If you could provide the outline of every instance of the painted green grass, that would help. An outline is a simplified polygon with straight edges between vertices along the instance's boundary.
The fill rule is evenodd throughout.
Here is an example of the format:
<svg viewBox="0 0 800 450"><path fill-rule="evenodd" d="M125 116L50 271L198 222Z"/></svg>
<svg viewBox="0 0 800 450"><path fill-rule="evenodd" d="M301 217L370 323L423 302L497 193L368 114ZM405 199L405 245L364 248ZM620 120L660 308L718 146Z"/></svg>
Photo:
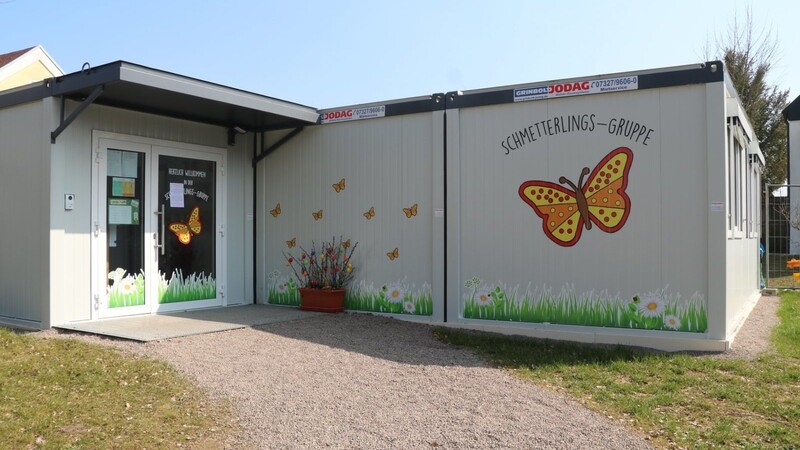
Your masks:
<svg viewBox="0 0 800 450"><path fill-rule="evenodd" d="M572 396L603 415L639 431L648 437L657 448L764 448L797 449L800 443L800 292L781 293L780 323L774 331L773 338L777 351L764 354L752 361L683 354L666 354L619 347L602 347L437 328L436 337L448 343L473 349L500 367L523 379Z"/></svg>
<svg viewBox="0 0 800 450"><path fill-rule="evenodd" d="M346 310L372 312L429 316L433 314L433 301L430 288L427 284L418 289L408 283L400 282L393 283L377 288L372 283L368 284L364 281L360 282L347 288L344 301ZM301 302L300 295L296 282L291 278L283 277L277 272L271 272L268 276L268 300L270 304L294 306L299 306Z"/></svg>
<svg viewBox="0 0 800 450"><path fill-rule="evenodd" d="M299 292L296 282L291 278L280 278L277 272L273 272L268 275L269 282L268 291L268 301L270 304L294 306L299 306L301 301Z"/></svg>
<svg viewBox="0 0 800 450"><path fill-rule="evenodd" d="M350 310L387 313L429 316L433 314L433 302L430 288L427 284L415 291L413 284L410 286L402 282L394 283L376 288L371 284L362 281L356 285L348 288L345 297L345 308Z"/></svg>
<svg viewBox="0 0 800 450"><path fill-rule="evenodd" d="M112 283L108 288L108 304L109 308L113 308L145 305L145 282L143 274L140 273L135 275L129 274L123 269L118 269L108 275Z"/></svg>
<svg viewBox="0 0 800 450"><path fill-rule="evenodd" d="M172 275L170 279L166 280L165 274L160 274L158 296L160 304L212 299L217 297L216 285L214 277L209 275L193 273L185 277L180 270L176 270Z"/></svg>
<svg viewBox="0 0 800 450"><path fill-rule="evenodd" d="M463 318L505 321L625 328L695 332L705 332L707 325L705 303L701 297L696 295L684 301L679 295L666 293L666 289L655 293L664 304L663 311L656 317L648 317L642 313L633 299L622 300L618 296L610 297L607 292L577 294L573 286L568 286L555 293L550 289L536 289L518 293L518 287L510 289L501 284L490 287L482 284L480 279L471 279L465 285L467 292L464 298ZM670 326L664 319L672 315L679 320L679 326Z"/></svg>
<svg viewBox="0 0 800 450"><path fill-rule="evenodd" d="M227 403L212 399L164 362L124 356L118 351L69 339L44 339L32 334L20 334L0 327L0 446L4 449L135 449L179 448L189 446L197 448L222 448L225 436L231 429L230 408Z"/></svg>

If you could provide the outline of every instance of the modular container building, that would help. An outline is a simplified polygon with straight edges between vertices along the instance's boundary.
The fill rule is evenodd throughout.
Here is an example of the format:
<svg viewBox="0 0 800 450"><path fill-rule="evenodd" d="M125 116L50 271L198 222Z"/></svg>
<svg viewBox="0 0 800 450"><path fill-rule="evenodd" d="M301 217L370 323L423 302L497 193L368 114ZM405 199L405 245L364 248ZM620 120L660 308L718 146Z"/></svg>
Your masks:
<svg viewBox="0 0 800 450"><path fill-rule="evenodd" d="M346 291L346 309L444 325L583 342L635 345L671 350L725 350L759 297L759 186L763 155L721 61L693 65L442 94L321 111L125 63L112 63L108 83L95 73L69 75L33 91L0 94L0 154L4 160L0 187L2 207L17 213L4 220L0 313L4 320L41 327L113 316L257 302L294 306L301 300L286 259L333 237L357 248L352 260L356 278Z"/></svg>
<svg viewBox="0 0 800 450"><path fill-rule="evenodd" d="M255 134L238 132L316 123L315 109L129 63L117 62L0 93L0 195L2 243L0 255L0 318L7 323L38 328L112 317L252 303L253 191L251 152Z"/></svg>
<svg viewBox="0 0 800 450"><path fill-rule="evenodd" d="M788 229L788 256L800 255L800 230L797 229L796 225L800 216L800 199L798 195L800 184L800 140L800 96L798 96L781 112L787 125L787 149L789 156L788 186L784 187L789 198L790 204L778 214L778 220L786 220ZM770 249L776 253L784 253L776 249Z"/></svg>

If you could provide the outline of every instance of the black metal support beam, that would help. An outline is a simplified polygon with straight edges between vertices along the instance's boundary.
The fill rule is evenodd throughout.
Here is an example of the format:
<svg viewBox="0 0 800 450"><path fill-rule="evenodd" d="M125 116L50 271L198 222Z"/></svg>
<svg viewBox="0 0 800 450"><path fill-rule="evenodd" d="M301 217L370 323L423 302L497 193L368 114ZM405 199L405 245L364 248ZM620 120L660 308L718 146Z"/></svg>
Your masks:
<svg viewBox="0 0 800 450"><path fill-rule="evenodd" d="M253 247L252 251L253 263L253 304L258 303L258 267L257 263L258 255L258 231L257 227L258 221L258 163L275 150L290 140L302 131L305 127L299 127L294 129L285 136L266 149L265 148L266 141L265 136L265 132L253 133L253 157L252 161L253 175Z"/></svg>
<svg viewBox="0 0 800 450"><path fill-rule="evenodd" d="M257 166L253 164L253 211L253 222L252 237L253 241L252 254L253 261L252 265L253 269L252 287L253 291L253 304L258 304L258 279L257 275L258 271L258 265L257 261L258 257L257 245L258 233L257 228L258 220L257 216L258 202L257 170ZM259 151L258 147L259 137L261 142L261 147L263 150L264 142L264 132L260 133L253 133L253 161L257 156Z"/></svg>
<svg viewBox="0 0 800 450"><path fill-rule="evenodd" d="M104 91L104 85L98 85L88 97L84 99L72 113L65 119L62 114L60 124L51 134L51 143L56 144L56 139L77 117L83 110L95 101ZM65 100L62 95L62 112L64 109L63 103Z"/></svg>
<svg viewBox="0 0 800 450"><path fill-rule="evenodd" d="M294 137L302 131L305 127L298 127L293 130L285 136L265 150L263 146L260 153L256 156L254 156L252 163L253 167L256 167L258 163L262 160L272 152L283 145Z"/></svg>

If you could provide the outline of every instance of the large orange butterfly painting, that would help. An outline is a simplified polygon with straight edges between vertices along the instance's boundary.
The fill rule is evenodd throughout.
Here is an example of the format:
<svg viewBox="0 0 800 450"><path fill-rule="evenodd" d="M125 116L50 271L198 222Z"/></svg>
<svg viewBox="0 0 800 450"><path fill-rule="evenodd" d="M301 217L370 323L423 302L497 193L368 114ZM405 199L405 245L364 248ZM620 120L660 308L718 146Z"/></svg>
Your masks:
<svg viewBox="0 0 800 450"><path fill-rule="evenodd" d="M200 218L200 210L198 206L195 206L191 211L186 221L186 223L178 221L179 222L173 222L168 225L168 229L175 234L181 244L188 245L191 241L192 235L199 235L202 230L202 224Z"/></svg>
<svg viewBox="0 0 800 450"><path fill-rule="evenodd" d="M630 199L625 190L628 183L628 176L633 157L631 150L625 147L619 147L604 157L584 183L584 177L590 173L588 167L584 167L576 184L562 176L557 181L563 185L568 185L572 190L547 181L533 180L522 183L519 188L519 195L543 221L542 227L546 236L560 246L569 247L574 245L579 241L583 228L591 229L593 223L606 233L615 233L623 227L630 213L631 205Z"/></svg>

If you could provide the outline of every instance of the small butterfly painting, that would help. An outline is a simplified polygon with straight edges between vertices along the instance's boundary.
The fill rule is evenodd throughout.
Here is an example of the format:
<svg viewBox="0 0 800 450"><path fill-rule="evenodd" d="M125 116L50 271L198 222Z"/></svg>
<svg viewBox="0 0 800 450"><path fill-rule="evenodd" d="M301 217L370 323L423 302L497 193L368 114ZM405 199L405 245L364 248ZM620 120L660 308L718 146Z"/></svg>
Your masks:
<svg viewBox="0 0 800 450"><path fill-rule="evenodd" d="M185 223L180 221L169 223L168 228L178 239L181 244L188 245L191 241L193 235L199 235L202 230L202 224L200 218L200 210L198 206L195 206L191 211L188 216Z"/></svg>
<svg viewBox="0 0 800 450"><path fill-rule="evenodd" d="M290 240L286 241L287 247L290 248L294 248L296 245L296 237Z"/></svg>
<svg viewBox="0 0 800 450"><path fill-rule="evenodd" d="M344 190L345 188L345 179L343 178L337 183L332 184L333 189L338 193Z"/></svg>
<svg viewBox="0 0 800 450"><path fill-rule="evenodd" d="M633 154L629 148L619 147L605 156L590 174L589 167L584 167L576 184L562 176L557 181L563 185L568 185L571 189L546 181L534 180L521 183L518 192L523 201L528 204L542 220L542 227L545 234L552 242L564 247L573 246L580 240L583 228L590 230L594 224L607 233L615 233L625 225L631 211L631 201L626 192ZM584 184L585 175L589 176Z"/></svg>
<svg viewBox="0 0 800 450"><path fill-rule="evenodd" d="M273 209L269 211L271 215L275 218L281 214L281 208L280 203L277 203L274 209Z"/></svg>
<svg viewBox="0 0 800 450"><path fill-rule="evenodd" d="M409 218L414 217L412 216L417 216L418 207L417 202L410 207L408 208L403 208L403 211L406 217Z"/></svg>
<svg viewBox="0 0 800 450"><path fill-rule="evenodd" d="M315 221L318 221L322 219L323 217L323 211L321 208L320 210L316 212L312 212L312 216L313 216Z"/></svg>
<svg viewBox="0 0 800 450"><path fill-rule="evenodd" d="M387 252L387 257L392 261L393 261L399 257L399 252L397 246L393 251Z"/></svg>
<svg viewBox="0 0 800 450"><path fill-rule="evenodd" d="M375 218L375 208L373 207L371 207L368 211L364 212L363 215L367 220L371 220L374 216Z"/></svg>

